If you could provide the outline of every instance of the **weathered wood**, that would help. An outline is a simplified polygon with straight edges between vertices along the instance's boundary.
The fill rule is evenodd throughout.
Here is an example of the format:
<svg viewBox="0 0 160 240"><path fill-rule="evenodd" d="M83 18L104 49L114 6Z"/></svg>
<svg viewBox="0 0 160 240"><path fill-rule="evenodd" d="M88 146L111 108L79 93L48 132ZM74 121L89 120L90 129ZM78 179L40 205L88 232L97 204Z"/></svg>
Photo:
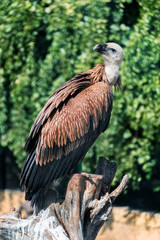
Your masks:
<svg viewBox="0 0 160 240"><path fill-rule="evenodd" d="M99 230L110 214L112 210L112 203L125 187L128 181L128 175L124 176L120 184L113 192L109 193L110 187L116 172L116 164L108 161L101 157L99 160L95 174L90 175L86 173L74 174L69 181L68 184L64 184L69 180L63 179L61 183L51 190L51 194L46 196L46 210L41 210L38 216L34 215L26 219L22 219L19 210L11 212L0 217L0 239L9 239L7 240L15 239L19 240L20 239L26 240L31 239L37 239L72 240L95 240ZM52 199L54 203L50 204ZM68 187L65 189L65 185ZM66 194L64 199L64 193Z"/></svg>

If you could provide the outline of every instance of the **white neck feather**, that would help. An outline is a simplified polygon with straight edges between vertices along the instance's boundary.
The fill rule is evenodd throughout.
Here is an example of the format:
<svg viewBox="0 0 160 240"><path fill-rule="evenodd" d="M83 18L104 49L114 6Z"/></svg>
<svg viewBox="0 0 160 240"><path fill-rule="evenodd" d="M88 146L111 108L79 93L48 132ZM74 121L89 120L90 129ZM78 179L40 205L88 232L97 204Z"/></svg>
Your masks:
<svg viewBox="0 0 160 240"><path fill-rule="evenodd" d="M117 63L113 63L105 62L105 70L108 82L110 83L108 84L114 85L116 82L118 78L119 72L119 65Z"/></svg>

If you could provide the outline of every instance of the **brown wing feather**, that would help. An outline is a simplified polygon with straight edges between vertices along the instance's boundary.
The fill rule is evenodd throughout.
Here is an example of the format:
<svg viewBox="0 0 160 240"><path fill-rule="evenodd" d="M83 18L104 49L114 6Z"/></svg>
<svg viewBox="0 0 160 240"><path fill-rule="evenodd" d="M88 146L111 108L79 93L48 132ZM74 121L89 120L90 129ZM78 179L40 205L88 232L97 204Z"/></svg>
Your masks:
<svg viewBox="0 0 160 240"><path fill-rule="evenodd" d="M38 115L32 127L28 138L26 142L26 149L29 153L30 152L36 147L39 135L40 133L41 135L41 129L45 123L52 114L53 117L55 113L60 110L60 108L64 105L62 104L67 104L68 100L73 97L75 96L81 91L91 85L97 82L104 81L106 77L103 65L97 65L94 69L82 72L82 73L76 75L75 77L68 81L53 93L48 101L42 109Z"/></svg>
<svg viewBox="0 0 160 240"><path fill-rule="evenodd" d="M102 111L104 107L106 113L108 108L107 103L107 92L109 96L109 90L107 84L103 82L99 82L85 89L73 98L70 99L67 104L62 107L61 111L56 111L53 117L49 117L47 121L41 130L41 133L38 140L38 144L36 150L36 162L41 165L44 163L57 159L57 160L61 158L62 154L67 155L72 151L75 146L71 143L81 138L86 134L87 134L91 126L89 125L92 117L93 131L98 127L99 121L103 118ZM47 151L49 152L52 147L52 156ZM56 145L59 149L58 152L56 147L54 151L54 148ZM80 142L79 145L84 144Z"/></svg>
<svg viewBox="0 0 160 240"><path fill-rule="evenodd" d="M27 151L30 152L33 147L34 149L37 143L37 138L41 132L42 127L51 115L53 116L56 112L60 110L63 105L67 103L70 98L73 97L81 91L86 88L92 84L93 84L90 80L90 78L91 70L89 70L78 74L59 88L53 93L48 101L42 109L38 115L30 131L30 133L25 146Z"/></svg>
<svg viewBox="0 0 160 240"><path fill-rule="evenodd" d="M106 77L103 65L97 65L94 69L83 72L77 75L72 79L67 82L53 93L51 97L38 115L31 129L29 137L26 143L26 148L28 152L32 152L36 147L36 163L41 165L46 163L55 159L61 159L62 154L66 155L73 150L76 144L70 144L78 138L79 139L85 135L89 130L90 126L90 122L91 116L93 119L93 130L95 130L102 115L102 110L104 106L107 112L107 101L106 97L109 92L108 83L107 85L105 81Z"/></svg>

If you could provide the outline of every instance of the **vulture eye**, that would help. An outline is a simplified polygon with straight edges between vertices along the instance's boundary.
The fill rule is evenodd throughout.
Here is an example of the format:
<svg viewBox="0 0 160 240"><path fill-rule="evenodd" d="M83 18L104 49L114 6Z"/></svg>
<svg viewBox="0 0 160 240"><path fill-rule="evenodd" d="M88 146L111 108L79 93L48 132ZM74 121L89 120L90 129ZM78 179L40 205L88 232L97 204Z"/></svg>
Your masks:
<svg viewBox="0 0 160 240"><path fill-rule="evenodd" d="M112 53L116 53L116 50L112 48L109 48L109 49Z"/></svg>

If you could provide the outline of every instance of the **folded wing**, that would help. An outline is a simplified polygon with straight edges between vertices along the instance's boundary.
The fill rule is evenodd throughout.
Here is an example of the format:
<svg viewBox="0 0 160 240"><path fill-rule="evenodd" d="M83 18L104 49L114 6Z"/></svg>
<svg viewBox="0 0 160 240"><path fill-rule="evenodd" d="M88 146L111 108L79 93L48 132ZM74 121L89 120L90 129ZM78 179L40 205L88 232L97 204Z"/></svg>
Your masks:
<svg viewBox="0 0 160 240"><path fill-rule="evenodd" d="M87 78L87 72L86 77L80 80L77 80L77 84L73 82L75 91L71 90L71 83L65 85L58 89L51 97L38 116L31 130L29 138L27 142L27 147L28 155L22 170L20 182L23 190L27 192L33 193L53 180L70 172L84 157L87 152L101 132L103 132L108 126L112 105L112 96L106 83L102 82L91 84ZM31 200L29 196L27 200Z"/></svg>

